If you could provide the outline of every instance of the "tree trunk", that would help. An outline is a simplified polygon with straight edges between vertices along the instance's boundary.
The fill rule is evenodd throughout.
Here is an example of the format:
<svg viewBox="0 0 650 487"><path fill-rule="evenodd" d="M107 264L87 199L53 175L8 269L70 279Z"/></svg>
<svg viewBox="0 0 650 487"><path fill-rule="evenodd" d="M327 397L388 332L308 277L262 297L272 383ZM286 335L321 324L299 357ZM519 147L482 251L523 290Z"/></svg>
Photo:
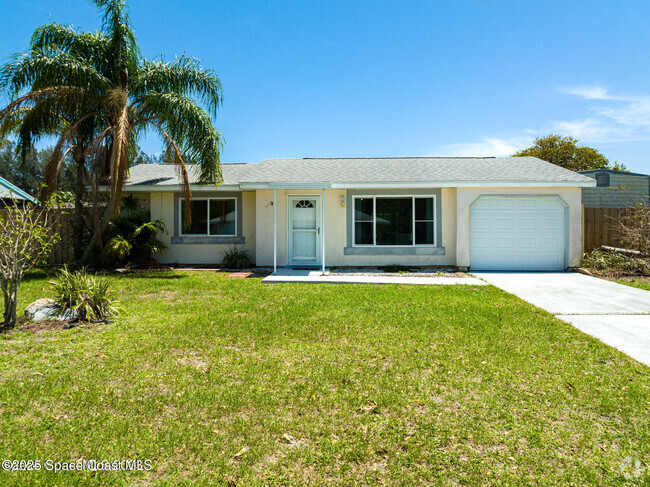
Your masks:
<svg viewBox="0 0 650 487"><path fill-rule="evenodd" d="M76 262L79 262L83 254L83 237L85 228L84 219L83 196L84 191L85 159L83 153L75 151L74 158L76 165L75 196L74 225L73 224L74 244L74 258Z"/></svg>
<svg viewBox="0 0 650 487"><path fill-rule="evenodd" d="M3 316L5 328L10 328L15 325L17 318L17 294L20 283L8 282L2 282L2 288L4 296L4 312Z"/></svg>

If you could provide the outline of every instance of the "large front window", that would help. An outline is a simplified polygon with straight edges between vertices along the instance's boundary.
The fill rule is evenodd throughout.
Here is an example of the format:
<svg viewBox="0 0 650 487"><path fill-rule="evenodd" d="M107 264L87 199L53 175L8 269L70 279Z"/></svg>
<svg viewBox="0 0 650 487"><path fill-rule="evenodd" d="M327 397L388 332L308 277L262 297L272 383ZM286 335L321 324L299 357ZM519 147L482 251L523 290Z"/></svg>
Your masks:
<svg viewBox="0 0 650 487"><path fill-rule="evenodd" d="M436 245L435 230L435 196L422 197L416 196L409 197L395 196L354 197L354 246L393 246Z"/></svg>
<svg viewBox="0 0 650 487"><path fill-rule="evenodd" d="M236 198L211 198L209 199L192 199L191 204L191 222L189 226L184 226L184 221L187 202L183 199L180 200L181 224L181 235L206 236L236 236Z"/></svg>

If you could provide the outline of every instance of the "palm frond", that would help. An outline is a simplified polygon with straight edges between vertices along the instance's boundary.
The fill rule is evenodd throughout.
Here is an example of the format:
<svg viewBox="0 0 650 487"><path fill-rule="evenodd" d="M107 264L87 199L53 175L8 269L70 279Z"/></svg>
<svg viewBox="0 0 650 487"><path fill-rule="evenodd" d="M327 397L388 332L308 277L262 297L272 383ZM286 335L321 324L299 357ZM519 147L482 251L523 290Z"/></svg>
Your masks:
<svg viewBox="0 0 650 487"><path fill-rule="evenodd" d="M116 261L125 259L130 254L132 247L131 243L121 235L116 235L110 239L107 243L105 247L106 255L110 261Z"/></svg>
<svg viewBox="0 0 650 487"><path fill-rule="evenodd" d="M135 34L130 22L128 6L125 0L95 0L95 4L103 10L102 17L102 30L108 38L109 47L107 53L107 65L110 70L109 76L115 85L119 80L121 75L125 70L134 74L137 70L137 65L141 55L139 46L136 39Z"/></svg>
<svg viewBox="0 0 650 487"><path fill-rule="evenodd" d="M77 31L70 25L64 25L57 22L39 26L32 35L30 44L32 50L40 51L62 51L98 63L103 59L108 46L107 38L102 32L86 33Z"/></svg>
<svg viewBox="0 0 650 487"><path fill-rule="evenodd" d="M58 86L79 87L90 93L100 94L110 89L111 85L110 81L95 69L89 61L65 52L50 52L42 50L35 50L23 53L12 56L9 62L0 69L0 89L16 94L25 88L35 91L47 87Z"/></svg>
<svg viewBox="0 0 650 487"><path fill-rule="evenodd" d="M0 122L13 111L24 106L33 106L40 101L48 97L58 98L60 103L72 106L83 96L84 92L80 88L64 86L53 86L31 91L15 99L0 111Z"/></svg>
<svg viewBox="0 0 650 487"><path fill-rule="evenodd" d="M199 179L206 183L219 184L223 181L220 164L220 156L222 145L222 134L214 128L209 114L189 97L173 93L163 93L151 92L140 97L142 104L142 114L145 119L155 119L158 125L175 142L183 156L184 162L197 164L199 168Z"/></svg>
<svg viewBox="0 0 650 487"><path fill-rule="evenodd" d="M205 106L207 110L212 116L216 116L216 112L222 102L223 97L221 81L213 70L202 68L198 59L182 56L173 61L166 63L162 61L144 61L139 69L137 77L134 81L132 89L136 96L152 91L161 93L172 92L182 95L198 98Z"/></svg>

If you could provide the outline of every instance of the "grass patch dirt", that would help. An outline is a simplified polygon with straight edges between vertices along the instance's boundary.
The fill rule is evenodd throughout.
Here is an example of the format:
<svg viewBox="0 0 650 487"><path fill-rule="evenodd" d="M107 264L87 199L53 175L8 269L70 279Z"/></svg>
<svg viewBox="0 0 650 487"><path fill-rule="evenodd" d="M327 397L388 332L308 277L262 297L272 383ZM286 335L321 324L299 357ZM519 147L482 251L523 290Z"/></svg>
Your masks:
<svg viewBox="0 0 650 487"><path fill-rule="evenodd" d="M160 485L647 485L650 480L650 369L534 307L494 287L295 284L262 285L259 279L233 279L222 273L195 272L135 273L108 277L122 299L123 316L113 323L67 330L17 330L0 335L0 446L3 459L54 461L150 459L154 463L151 471L107 472L0 472L0 485ZM50 292L45 273L29 275L21 289L20 308Z"/></svg>
<svg viewBox="0 0 650 487"><path fill-rule="evenodd" d="M618 283L650 291L650 276L634 276L632 277L627 277L623 278L615 279Z"/></svg>

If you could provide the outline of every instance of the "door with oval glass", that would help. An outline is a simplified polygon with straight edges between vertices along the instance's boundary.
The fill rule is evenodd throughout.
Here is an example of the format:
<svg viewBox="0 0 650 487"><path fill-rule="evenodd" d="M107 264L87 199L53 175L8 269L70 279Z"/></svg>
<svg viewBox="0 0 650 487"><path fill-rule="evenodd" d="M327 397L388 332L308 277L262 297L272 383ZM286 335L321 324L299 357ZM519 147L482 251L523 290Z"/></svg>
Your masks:
<svg viewBox="0 0 650 487"><path fill-rule="evenodd" d="M289 209L288 220L288 264L294 266L318 266L321 262L321 202L318 196L300 196L288 196Z"/></svg>

